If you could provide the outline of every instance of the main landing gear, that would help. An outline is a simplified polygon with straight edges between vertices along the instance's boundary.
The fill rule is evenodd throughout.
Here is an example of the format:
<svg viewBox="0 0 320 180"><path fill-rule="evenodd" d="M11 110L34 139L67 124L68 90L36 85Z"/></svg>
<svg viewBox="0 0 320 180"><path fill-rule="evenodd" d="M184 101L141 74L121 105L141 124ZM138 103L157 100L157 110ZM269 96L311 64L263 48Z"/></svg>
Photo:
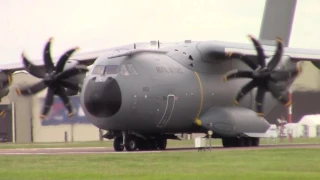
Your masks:
<svg viewBox="0 0 320 180"><path fill-rule="evenodd" d="M146 150L162 150L166 149L167 143L167 139L163 137L158 137L150 139L146 139L138 137L134 135L125 135L123 136L118 136L114 138L114 142L113 147L114 145L114 150L120 152L118 151L123 151L124 149L127 151Z"/></svg>
<svg viewBox="0 0 320 180"><path fill-rule="evenodd" d="M255 146L259 146L260 142L260 138L252 137L241 137L239 138L224 138L222 139L222 143L224 147L246 147Z"/></svg>

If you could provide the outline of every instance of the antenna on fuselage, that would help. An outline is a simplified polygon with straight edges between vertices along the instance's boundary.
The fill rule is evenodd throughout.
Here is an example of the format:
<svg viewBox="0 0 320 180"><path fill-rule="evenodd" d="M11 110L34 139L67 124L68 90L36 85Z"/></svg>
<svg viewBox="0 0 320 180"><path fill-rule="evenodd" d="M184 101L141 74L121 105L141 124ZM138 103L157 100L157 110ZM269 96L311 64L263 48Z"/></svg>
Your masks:
<svg viewBox="0 0 320 180"><path fill-rule="evenodd" d="M136 49L136 44L134 42L134 49Z"/></svg>
<svg viewBox="0 0 320 180"><path fill-rule="evenodd" d="M160 44L159 40L157 41L153 40L155 41L150 41L151 48L154 49L158 48L159 49L160 48Z"/></svg>

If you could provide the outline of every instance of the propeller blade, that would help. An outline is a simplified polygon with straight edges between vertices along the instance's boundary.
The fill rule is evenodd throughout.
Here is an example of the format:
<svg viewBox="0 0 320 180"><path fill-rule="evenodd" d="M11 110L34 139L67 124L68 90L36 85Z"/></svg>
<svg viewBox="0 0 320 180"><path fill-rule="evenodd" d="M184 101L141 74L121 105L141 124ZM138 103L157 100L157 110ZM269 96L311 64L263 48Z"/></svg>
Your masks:
<svg viewBox="0 0 320 180"><path fill-rule="evenodd" d="M36 66L28 60L24 53L22 53L22 55L23 63L27 72L34 76L38 78L42 78L45 77L45 73L46 73L43 68Z"/></svg>
<svg viewBox="0 0 320 180"><path fill-rule="evenodd" d="M0 113L0 115L3 119L6 115L6 110L2 110Z"/></svg>
<svg viewBox="0 0 320 180"><path fill-rule="evenodd" d="M26 96L33 95L39 92L47 87L44 82L43 80L33 85L24 87L22 88L17 88L16 91L18 95L22 95Z"/></svg>
<svg viewBox="0 0 320 180"><path fill-rule="evenodd" d="M42 114L40 116L41 119L44 119L48 114L50 110L53 103L54 97L54 93L53 89L52 89L49 87L46 95L45 102L44 106L42 110Z"/></svg>
<svg viewBox="0 0 320 180"><path fill-rule="evenodd" d="M1 71L0 72L0 88L2 88L6 87L11 84L12 80L11 75L7 75L5 72Z"/></svg>
<svg viewBox="0 0 320 180"><path fill-rule="evenodd" d="M62 72L58 77L57 79L67 79L78 74L83 73L85 73L89 70L85 67L74 67L76 68L72 68Z"/></svg>
<svg viewBox="0 0 320 180"><path fill-rule="evenodd" d="M231 79L236 78L252 78L252 72L250 71L233 70L232 70L230 71L224 76L224 80L225 82Z"/></svg>
<svg viewBox="0 0 320 180"><path fill-rule="evenodd" d="M277 49L275 54L270 61L267 66L268 69L270 70L274 70L274 69L278 64L280 62L283 50L283 44L281 39L279 38L277 38Z"/></svg>
<svg viewBox="0 0 320 180"><path fill-rule="evenodd" d="M253 36L249 35L249 37L253 43L257 52L258 58L258 63L261 67L265 67L266 66L265 59L266 55L265 57L264 51L262 47L258 41L259 40L256 40Z"/></svg>
<svg viewBox="0 0 320 180"><path fill-rule="evenodd" d="M288 79L296 76L299 72L300 71L296 69L293 69L289 70L282 70L274 71L270 73L270 77L274 80L279 81L284 81L288 80Z"/></svg>
<svg viewBox="0 0 320 180"><path fill-rule="evenodd" d="M255 82L252 80L251 81L246 84L246 85L242 87L241 91L237 94L235 101L234 99L234 104L237 105L238 103L243 97L244 96L256 86Z"/></svg>
<svg viewBox="0 0 320 180"><path fill-rule="evenodd" d="M257 91L256 100L256 107L257 113L259 116L263 116L263 104L266 91L267 90L262 87L259 87Z"/></svg>
<svg viewBox="0 0 320 180"><path fill-rule="evenodd" d="M79 89L79 86L67 81L62 81L64 80L60 81L60 85L66 88L70 89L74 91L79 91L80 87Z"/></svg>
<svg viewBox="0 0 320 180"><path fill-rule="evenodd" d="M38 78L44 78L46 73L44 69L40 67L35 65L26 57L24 53L22 53L22 57L24 66L25 66L25 70L32 75Z"/></svg>
<svg viewBox="0 0 320 180"><path fill-rule="evenodd" d="M43 56L44 59L43 59L47 73L52 73L55 69L52 59L50 49L52 40L54 39L52 38L50 38L46 44L44 49Z"/></svg>
<svg viewBox="0 0 320 180"><path fill-rule="evenodd" d="M275 82L269 81L268 84L268 88L271 94L272 94L274 98L279 99L277 100L286 105L287 106L291 105L292 103L293 102L289 101L288 96L288 91L284 90L278 86L277 85Z"/></svg>
<svg viewBox="0 0 320 180"><path fill-rule="evenodd" d="M12 74L8 74L8 85L11 85L12 83Z"/></svg>
<svg viewBox="0 0 320 180"><path fill-rule="evenodd" d="M227 52L227 56L231 58L236 58L241 60L252 69L255 70L257 68L257 64L255 64L255 62L251 60L248 56L242 54L229 52L228 54Z"/></svg>
<svg viewBox="0 0 320 180"><path fill-rule="evenodd" d="M71 117L74 115L71 103L69 98L66 94L66 93L65 89L60 87L60 88L57 89L57 94L61 99L63 101L64 105L67 109L69 113L68 116Z"/></svg>
<svg viewBox="0 0 320 180"><path fill-rule="evenodd" d="M79 49L80 48L74 48L72 49L71 49L65 52L60 58L57 63L56 67L56 71L57 73L62 72L65 65L65 64L69 58L75 51Z"/></svg>

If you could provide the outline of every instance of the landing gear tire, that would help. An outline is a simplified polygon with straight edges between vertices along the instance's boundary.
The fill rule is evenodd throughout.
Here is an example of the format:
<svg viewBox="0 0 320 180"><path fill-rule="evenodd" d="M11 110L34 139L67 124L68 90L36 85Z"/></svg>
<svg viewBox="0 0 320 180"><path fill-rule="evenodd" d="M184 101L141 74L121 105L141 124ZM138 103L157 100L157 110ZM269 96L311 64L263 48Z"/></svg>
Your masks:
<svg viewBox="0 0 320 180"><path fill-rule="evenodd" d="M148 150L157 150L157 145L156 140L152 139L149 140L148 139L146 143L148 144Z"/></svg>
<svg viewBox="0 0 320 180"><path fill-rule="evenodd" d="M127 151L134 151L136 150L138 146L137 147L137 142L136 138L132 137L127 137L125 141L125 147Z"/></svg>
<svg viewBox="0 0 320 180"><path fill-rule="evenodd" d="M224 138L222 139L222 143L224 147L242 147L247 146L247 138L240 137L242 138Z"/></svg>
<svg viewBox="0 0 320 180"><path fill-rule="evenodd" d="M167 145L167 139L161 139L163 138L156 140L156 143L159 150L165 150Z"/></svg>
<svg viewBox="0 0 320 180"><path fill-rule="evenodd" d="M162 150L166 149L167 143L167 139L163 138L159 138L161 139L149 139L145 140L143 139L139 139L138 142L137 148L140 150Z"/></svg>
<svg viewBox="0 0 320 180"><path fill-rule="evenodd" d="M248 147L252 146L252 138L248 137L244 139L245 141L245 146Z"/></svg>
<svg viewBox="0 0 320 180"><path fill-rule="evenodd" d="M233 147L235 144L233 140L235 139L232 138L223 138L222 141L223 146L226 147Z"/></svg>
<svg viewBox="0 0 320 180"><path fill-rule="evenodd" d="M124 150L123 142L123 138L121 137L116 137L114 140L113 144L114 148L115 151L119 152Z"/></svg>
<svg viewBox="0 0 320 180"><path fill-rule="evenodd" d="M259 146L260 142L260 138L252 138L252 146Z"/></svg>
<svg viewBox="0 0 320 180"><path fill-rule="evenodd" d="M141 140L138 141L138 149L142 151L144 151L148 150L148 145L146 141L146 140L141 139Z"/></svg>
<svg viewBox="0 0 320 180"><path fill-rule="evenodd" d="M245 139L241 137L242 138L237 138L236 141L236 147L244 147L245 145Z"/></svg>

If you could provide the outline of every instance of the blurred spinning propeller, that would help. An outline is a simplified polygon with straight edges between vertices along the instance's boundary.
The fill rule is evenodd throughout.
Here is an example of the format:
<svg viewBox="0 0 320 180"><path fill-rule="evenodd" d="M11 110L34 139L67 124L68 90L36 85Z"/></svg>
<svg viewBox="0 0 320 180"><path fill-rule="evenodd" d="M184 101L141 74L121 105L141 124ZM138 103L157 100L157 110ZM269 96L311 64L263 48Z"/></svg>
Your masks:
<svg viewBox="0 0 320 180"><path fill-rule="evenodd" d="M73 116L73 111L71 103L69 98L66 93L66 89L70 89L76 91L80 90L78 86L66 80L69 78L77 75L81 73L86 73L88 70L84 67L73 67L64 71L64 67L68 59L78 48L74 48L67 51L62 55L55 66L54 66L51 55L50 50L52 39L51 37L47 43L46 43L43 54L44 67L36 66L29 61L23 52L22 57L25 68L27 72L36 77L42 79L41 81L32 85L18 88L16 90L19 95L27 96L36 94L46 88L48 88L45 100L45 104L42 110L41 118L44 119L49 112L54 100L54 95L58 95L60 97L69 113L68 116L71 117Z"/></svg>
<svg viewBox="0 0 320 180"><path fill-rule="evenodd" d="M9 86L11 85L12 81L12 79L11 74L8 74L3 71L0 71L0 98L2 98L8 94L9 90ZM3 117L6 115L6 110L2 110L0 113L0 116Z"/></svg>
<svg viewBox="0 0 320 180"><path fill-rule="evenodd" d="M276 51L274 55L268 64L266 64L266 57L263 49L259 42L253 37L249 35L249 37L253 43L257 52L257 64L253 61L247 56L239 53L235 53L231 52L227 53L227 57L237 58L241 60L250 67L253 71L235 69L228 72L224 77L224 81L226 81L235 78L251 78L252 80L243 86L241 90L237 95L234 102L237 105L240 100L249 92L256 87L258 88L256 96L256 111L259 116L263 116L263 105L265 93L268 91L276 98L282 103L286 106L289 106L292 102L288 100L288 94L286 82L290 79L296 76L301 70L300 66L287 70L274 70L280 61L282 56L283 50L283 44L280 38L277 38L277 47Z"/></svg>

